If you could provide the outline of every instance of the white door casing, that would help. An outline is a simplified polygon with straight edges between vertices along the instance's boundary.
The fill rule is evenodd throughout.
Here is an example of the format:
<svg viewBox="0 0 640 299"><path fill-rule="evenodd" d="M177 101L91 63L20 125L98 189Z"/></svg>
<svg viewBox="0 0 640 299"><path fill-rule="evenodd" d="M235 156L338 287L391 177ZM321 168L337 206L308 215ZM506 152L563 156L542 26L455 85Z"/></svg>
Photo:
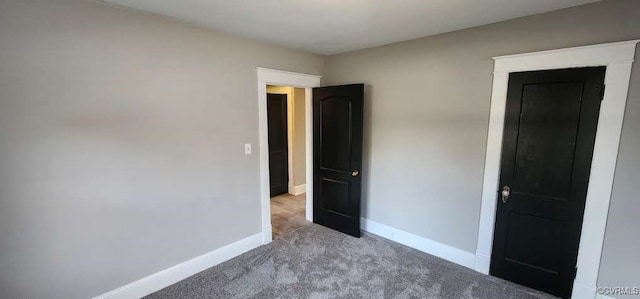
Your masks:
<svg viewBox="0 0 640 299"><path fill-rule="evenodd" d="M313 187L312 183L313 155L313 146L312 139L313 135L312 126L312 88L320 86L320 76L283 71L257 67L258 105L259 139L260 181L261 221L263 236L263 245L272 241L272 234L270 204L269 181L268 133L267 108L267 85L277 85L293 87L305 88L305 128L306 132L305 136L306 150L306 220L313 221Z"/></svg>
<svg viewBox="0 0 640 299"><path fill-rule="evenodd" d="M605 82L606 88L600 111L596 136L577 261L577 274L574 282L572 298L595 298L601 256L619 146L632 66L634 59L636 45L640 40L628 41L522 54L494 57L494 72L488 135L476 256L475 269L482 273L489 274L496 210L500 168L500 160L509 73L514 72L594 66L606 66Z"/></svg>

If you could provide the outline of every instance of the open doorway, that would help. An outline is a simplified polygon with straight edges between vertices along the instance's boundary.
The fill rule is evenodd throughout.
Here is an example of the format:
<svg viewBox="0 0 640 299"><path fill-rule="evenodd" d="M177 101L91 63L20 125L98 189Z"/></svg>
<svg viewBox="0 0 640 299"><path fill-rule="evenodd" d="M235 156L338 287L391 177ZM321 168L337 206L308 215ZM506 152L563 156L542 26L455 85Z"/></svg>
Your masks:
<svg viewBox="0 0 640 299"><path fill-rule="evenodd" d="M305 89L288 86L267 85L267 97L268 146L269 166L269 184L272 238L274 239L292 232L307 224L306 214L306 106Z"/></svg>
<svg viewBox="0 0 640 299"><path fill-rule="evenodd" d="M260 186L261 220L263 244L267 244L272 241L271 201L270 194L269 169L268 135L267 94L267 86L271 85L290 86L304 88L305 104L305 154L306 182L305 184L306 220L310 222L313 221L313 174L312 170L314 165L313 156L312 105L312 89L320 86L320 76L256 67L257 76L259 131Z"/></svg>

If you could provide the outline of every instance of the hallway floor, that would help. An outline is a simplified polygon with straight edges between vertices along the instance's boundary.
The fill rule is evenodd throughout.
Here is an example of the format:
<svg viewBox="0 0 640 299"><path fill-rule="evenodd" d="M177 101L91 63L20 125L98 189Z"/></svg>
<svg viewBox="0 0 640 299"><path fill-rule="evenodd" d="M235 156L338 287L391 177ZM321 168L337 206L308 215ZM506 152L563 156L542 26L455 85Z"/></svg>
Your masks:
<svg viewBox="0 0 640 299"><path fill-rule="evenodd" d="M271 211L272 233L273 240L279 237L290 233L300 228L309 222L306 220L305 215L306 195L305 193L296 196L289 194L284 194L271 198Z"/></svg>

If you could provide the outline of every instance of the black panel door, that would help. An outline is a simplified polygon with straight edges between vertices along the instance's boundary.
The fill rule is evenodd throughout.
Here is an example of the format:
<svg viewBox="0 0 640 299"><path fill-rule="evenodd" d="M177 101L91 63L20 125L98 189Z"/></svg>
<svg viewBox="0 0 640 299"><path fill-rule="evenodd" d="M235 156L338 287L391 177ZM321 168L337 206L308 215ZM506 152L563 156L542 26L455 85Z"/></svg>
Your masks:
<svg viewBox="0 0 640 299"><path fill-rule="evenodd" d="M490 274L561 297L570 298L573 283L580 235L600 105L602 97L605 67L588 68L512 73L509 78L502 152L500 182Z"/></svg>
<svg viewBox="0 0 640 299"><path fill-rule="evenodd" d="M283 94L267 94L268 129L269 157L270 191L272 197L288 192L288 146L287 121L287 95Z"/></svg>
<svg viewBox="0 0 640 299"><path fill-rule="evenodd" d="M313 93L314 169L313 188L313 214L314 222L359 238L360 236L361 165L362 167L364 85L360 84L314 88Z"/></svg>

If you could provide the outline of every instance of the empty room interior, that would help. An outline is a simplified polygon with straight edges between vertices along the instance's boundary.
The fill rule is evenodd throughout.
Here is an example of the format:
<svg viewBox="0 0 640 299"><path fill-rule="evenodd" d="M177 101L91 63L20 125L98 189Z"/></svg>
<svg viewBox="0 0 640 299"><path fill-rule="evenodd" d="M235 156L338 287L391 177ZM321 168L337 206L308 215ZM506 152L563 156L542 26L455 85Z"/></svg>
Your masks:
<svg viewBox="0 0 640 299"><path fill-rule="evenodd" d="M195 0L0 0L0 298L104 298L563 298L586 299L640 298L640 66L634 62L640 40L640 0L432 0L260 1Z"/></svg>

